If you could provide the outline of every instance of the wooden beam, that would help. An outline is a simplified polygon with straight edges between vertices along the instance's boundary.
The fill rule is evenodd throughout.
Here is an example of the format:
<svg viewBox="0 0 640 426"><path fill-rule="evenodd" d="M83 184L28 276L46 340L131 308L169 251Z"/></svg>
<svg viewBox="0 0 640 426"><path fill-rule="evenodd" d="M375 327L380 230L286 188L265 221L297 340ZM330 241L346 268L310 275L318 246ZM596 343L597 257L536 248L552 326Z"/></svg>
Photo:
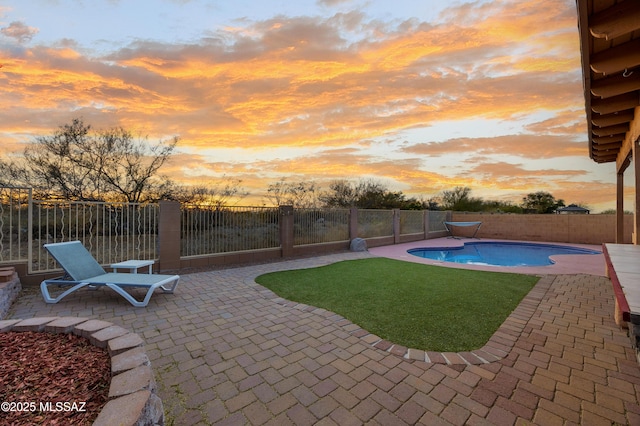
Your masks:
<svg viewBox="0 0 640 426"><path fill-rule="evenodd" d="M633 110L631 109L626 111L618 113L607 114L603 115L597 114L592 114L592 117L591 117L593 125L600 127L606 127L624 123L629 123L633 118Z"/></svg>
<svg viewBox="0 0 640 426"><path fill-rule="evenodd" d="M611 150L609 151L594 151L593 156L595 161L600 162L614 162L617 160L618 152L617 150Z"/></svg>
<svg viewBox="0 0 640 426"><path fill-rule="evenodd" d="M624 172L617 172L616 199L616 244L624 244Z"/></svg>
<svg viewBox="0 0 640 426"><path fill-rule="evenodd" d="M603 155L598 155L596 154L598 153L594 154L592 159L596 162L599 163L609 163L616 162L617 156L617 154Z"/></svg>
<svg viewBox="0 0 640 426"><path fill-rule="evenodd" d="M634 108L640 104L640 96L636 93L630 93L621 95L605 99L594 99L591 104L592 111L601 114L608 114Z"/></svg>
<svg viewBox="0 0 640 426"><path fill-rule="evenodd" d="M591 87L591 92L594 96L598 96L602 98L607 98L634 91L640 89L640 70L637 69L625 78L623 74L621 74L593 81Z"/></svg>
<svg viewBox="0 0 640 426"><path fill-rule="evenodd" d="M595 127L597 126L592 127L592 134L599 136L609 136L618 134L622 134L626 133L629 129L629 125L630 124L626 123L616 125L604 127Z"/></svg>
<svg viewBox="0 0 640 426"><path fill-rule="evenodd" d="M614 162L615 160L615 156L613 159L610 157L606 157L602 158L598 157L594 157L593 159L596 163L601 164Z"/></svg>
<svg viewBox="0 0 640 426"><path fill-rule="evenodd" d="M630 123L630 129L626 134L625 139L616 160L617 166L617 171L623 169L628 161L628 159L631 155L633 146L640 138L640 106L635 108L634 115L634 119ZM638 190L638 187L635 188Z"/></svg>
<svg viewBox="0 0 640 426"><path fill-rule="evenodd" d="M622 142L617 142L619 143L607 143L603 145L593 145L593 150L596 152L600 153L604 153L606 154L615 151L617 155L617 153L621 146L622 146Z"/></svg>
<svg viewBox="0 0 640 426"><path fill-rule="evenodd" d="M583 87L585 103L585 111L589 136L591 132L592 123L591 121L592 109L591 104L592 98L590 94L591 78L591 73L589 65L590 59L590 46L592 38L589 31L589 17L590 13L588 0L576 0L577 13L578 17L578 25L581 56L582 74L584 81ZM595 160L592 150L592 145L589 138L588 146L590 158Z"/></svg>
<svg viewBox="0 0 640 426"><path fill-rule="evenodd" d="M594 155L591 159L597 163L599 164L606 163L611 163L615 161L617 156L614 154L613 156L601 157Z"/></svg>
<svg viewBox="0 0 640 426"><path fill-rule="evenodd" d="M627 0L599 12L593 15L590 20L590 32L594 37L609 40L634 31L640 29L640 2L637 1Z"/></svg>
<svg viewBox="0 0 640 426"><path fill-rule="evenodd" d="M595 161L600 163L609 162L617 162L619 154L619 150L610 150L608 151L593 151L591 158Z"/></svg>
<svg viewBox="0 0 640 426"><path fill-rule="evenodd" d="M594 156L596 156L601 159L605 159L605 158L610 160L613 155L617 160L618 153L618 149L615 150L594 151Z"/></svg>
<svg viewBox="0 0 640 426"><path fill-rule="evenodd" d="M630 69L640 65L640 39L636 39L597 53L592 55L590 65L591 69L595 72L607 75L623 72L626 69Z"/></svg>
<svg viewBox="0 0 640 426"><path fill-rule="evenodd" d="M619 147L615 149L603 150L595 150L594 148L593 154L598 157L602 159L605 158L609 159L611 156L615 156L617 160L617 156L619 151Z"/></svg>
<svg viewBox="0 0 640 426"><path fill-rule="evenodd" d="M608 158L612 156L616 156L616 160L620 147L616 147L618 148L611 149L605 150L607 149L598 150L594 149L594 155L599 157L602 158Z"/></svg>
<svg viewBox="0 0 640 426"><path fill-rule="evenodd" d="M592 143L595 145L609 144L616 143L620 143L624 140L625 136L625 134L618 134L614 135L604 136L600 137L592 136Z"/></svg>
<svg viewBox="0 0 640 426"><path fill-rule="evenodd" d="M629 157L627 157L623 164L622 168L619 171L624 173L629 166L630 166L631 162L631 158Z"/></svg>
<svg viewBox="0 0 640 426"><path fill-rule="evenodd" d="M612 151L594 151L594 156L596 156L601 159L607 158L608 160L611 156L615 156L617 159L617 151Z"/></svg>
<svg viewBox="0 0 640 426"><path fill-rule="evenodd" d="M622 143L624 139L624 135L615 135L611 137L603 137L593 138L593 144L594 148L599 148L600 150L605 149L610 149L619 148ZM613 145L618 145L617 147Z"/></svg>
<svg viewBox="0 0 640 426"><path fill-rule="evenodd" d="M632 153L634 166L635 176L634 205L634 223L632 243L636 246L639 242L640 237L638 234L640 231L640 151L639 147L640 141L640 137L638 140L634 140L632 144Z"/></svg>

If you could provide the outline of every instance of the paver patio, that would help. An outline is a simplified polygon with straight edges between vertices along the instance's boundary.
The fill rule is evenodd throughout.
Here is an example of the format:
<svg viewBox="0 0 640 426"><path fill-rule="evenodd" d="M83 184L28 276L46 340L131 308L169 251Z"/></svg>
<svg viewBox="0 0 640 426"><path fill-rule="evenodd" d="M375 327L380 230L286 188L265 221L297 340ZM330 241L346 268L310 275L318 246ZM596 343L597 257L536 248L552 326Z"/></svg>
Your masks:
<svg viewBox="0 0 640 426"><path fill-rule="evenodd" d="M640 368L626 333L615 325L612 287L607 277L586 275L561 275L542 280L533 291L540 294L538 301L525 307L528 315L509 318L518 326L493 338L504 343L504 358L481 365L430 363L406 359L372 346L370 341L350 322L322 309L288 303L254 282L256 276L271 271L314 266L369 256L369 253L342 253L318 257L183 275L175 295L156 293L146 308L135 308L110 291L78 292L56 305L46 305L37 289L28 289L16 302L8 318L30 318L36 316L86 316L116 323L144 337L169 422L178 425L207 424L299 424L355 425L362 424L497 425L640 424Z"/></svg>

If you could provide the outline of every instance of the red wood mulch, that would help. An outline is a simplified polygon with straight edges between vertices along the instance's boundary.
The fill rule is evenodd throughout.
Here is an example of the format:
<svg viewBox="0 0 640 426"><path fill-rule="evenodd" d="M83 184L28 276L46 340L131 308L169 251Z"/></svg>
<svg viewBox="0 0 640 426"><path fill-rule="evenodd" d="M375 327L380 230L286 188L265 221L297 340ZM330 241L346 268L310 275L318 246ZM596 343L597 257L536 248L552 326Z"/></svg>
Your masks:
<svg viewBox="0 0 640 426"><path fill-rule="evenodd" d="M13 426L38 424L57 425L91 425L107 401L110 382L110 358L106 350L95 347L85 338L70 334L58 334L31 332L9 332L0 334L0 403L4 403L0 412L0 424ZM22 409L21 413L15 409Z"/></svg>

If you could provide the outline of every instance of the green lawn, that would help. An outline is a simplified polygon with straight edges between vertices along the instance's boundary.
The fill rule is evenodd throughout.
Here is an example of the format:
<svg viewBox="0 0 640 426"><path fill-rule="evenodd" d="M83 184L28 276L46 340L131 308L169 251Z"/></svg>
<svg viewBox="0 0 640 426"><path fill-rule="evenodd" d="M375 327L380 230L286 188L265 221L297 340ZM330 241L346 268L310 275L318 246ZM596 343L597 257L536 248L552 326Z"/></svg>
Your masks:
<svg viewBox="0 0 640 426"><path fill-rule="evenodd" d="M368 331L394 343L412 348L433 351L468 351L481 348L538 281L539 277L517 274L474 271L426 265L381 258L345 261L317 268L270 273L258 277L256 281L285 299L326 309L339 314Z"/></svg>

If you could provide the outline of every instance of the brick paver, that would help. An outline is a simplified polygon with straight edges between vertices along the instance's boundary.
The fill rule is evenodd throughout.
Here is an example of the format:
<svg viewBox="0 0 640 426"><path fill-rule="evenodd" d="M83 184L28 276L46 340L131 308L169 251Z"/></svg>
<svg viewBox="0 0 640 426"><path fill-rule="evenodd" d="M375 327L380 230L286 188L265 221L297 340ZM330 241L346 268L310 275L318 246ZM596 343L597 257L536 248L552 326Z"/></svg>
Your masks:
<svg viewBox="0 0 640 426"><path fill-rule="evenodd" d="M640 419L640 368L625 332L614 324L613 290L607 278L587 275L569 275L543 278L484 348L461 354L443 354L411 350L381 340L331 312L283 300L254 282L256 275L277 270L317 266L341 260L371 256L367 253L344 253L320 257L183 275L175 295L156 293L146 308L134 308L117 295L105 291L77 292L55 305L45 305L37 289L27 289L14 305L8 319L59 316L77 316L112 322L143 337L169 421L182 425L201 424L405 424L505 424L637 424Z"/></svg>

